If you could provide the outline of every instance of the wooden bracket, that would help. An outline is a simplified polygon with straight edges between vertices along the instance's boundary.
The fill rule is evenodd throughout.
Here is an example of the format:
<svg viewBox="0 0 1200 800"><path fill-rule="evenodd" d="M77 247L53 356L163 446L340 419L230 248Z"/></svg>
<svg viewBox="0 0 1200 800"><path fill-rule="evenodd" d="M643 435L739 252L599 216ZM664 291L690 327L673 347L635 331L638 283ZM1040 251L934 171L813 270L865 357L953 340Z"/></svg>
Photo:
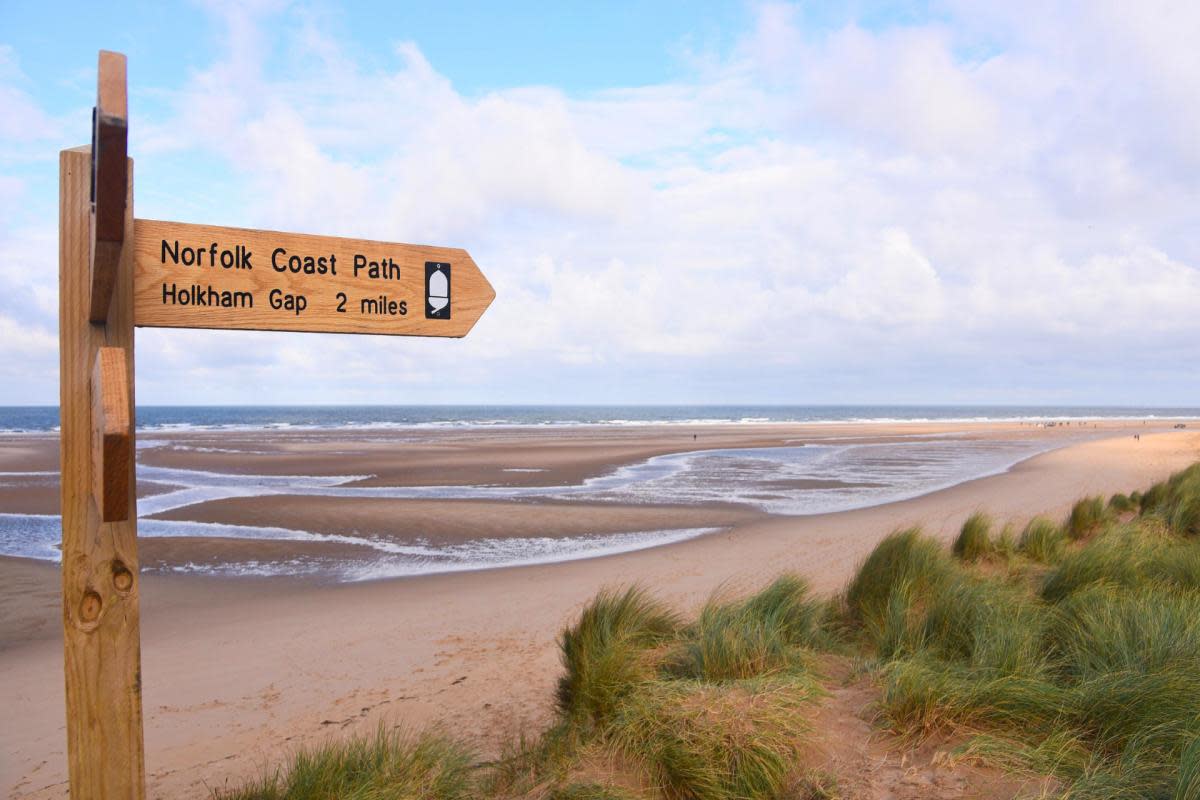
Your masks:
<svg viewBox="0 0 1200 800"><path fill-rule="evenodd" d="M130 501L130 478L132 457L132 420L125 348L116 347L100 347L97 354L91 380L92 406L92 490L102 523L128 520Z"/></svg>
<svg viewBox="0 0 1200 800"><path fill-rule="evenodd" d="M93 112L91 200L90 275L89 320L94 323L107 322L117 268L124 241L128 167L127 163L128 123L126 59L123 54L101 50L99 54L97 104Z"/></svg>

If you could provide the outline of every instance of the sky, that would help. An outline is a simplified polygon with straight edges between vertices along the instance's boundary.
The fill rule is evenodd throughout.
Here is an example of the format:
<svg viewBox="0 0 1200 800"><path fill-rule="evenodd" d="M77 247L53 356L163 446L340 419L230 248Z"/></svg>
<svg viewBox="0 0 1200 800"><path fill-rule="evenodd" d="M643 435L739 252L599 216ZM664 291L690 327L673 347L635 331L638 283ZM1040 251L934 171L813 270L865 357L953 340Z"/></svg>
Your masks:
<svg viewBox="0 0 1200 800"><path fill-rule="evenodd" d="M1200 405L1200 2L1017 0L871 3L635 2L221 2L44 3L0 3L0 405L57 403L57 152L89 141L98 49L128 55L131 154L135 161L135 213L140 217L467 248L497 290L497 300L463 340L222 331L139 329L136 396L141 404L478 403L1045 404Z"/></svg>

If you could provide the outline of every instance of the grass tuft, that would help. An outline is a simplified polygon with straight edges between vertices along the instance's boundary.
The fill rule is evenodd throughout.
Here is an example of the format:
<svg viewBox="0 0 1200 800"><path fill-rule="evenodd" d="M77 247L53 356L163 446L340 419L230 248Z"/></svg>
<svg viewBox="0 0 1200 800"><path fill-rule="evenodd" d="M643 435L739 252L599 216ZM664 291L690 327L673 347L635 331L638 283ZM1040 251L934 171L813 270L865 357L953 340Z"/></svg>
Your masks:
<svg viewBox="0 0 1200 800"><path fill-rule="evenodd" d="M1056 568L1046 576L1041 592L1043 598L1051 602L1058 602L1082 588L1101 581L1124 587L1133 587L1144 579L1145 564L1155 546L1139 528L1125 528L1112 531L1090 542L1088 546L1062 558Z"/></svg>
<svg viewBox="0 0 1200 800"><path fill-rule="evenodd" d="M1017 538L1011 523L1006 523L1004 527L997 537L993 546L993 552L1007 560L1011 560L1018 552L1018 547Z"/></svg>
<svg viewBox="0 0 1200 800"><path fill-rule="evenodd" d="M1062 529L1052 521L1044 517L1036 517L1027 524L1020 537L1018 544L1018 551L1032 560L1044 564L1054 564L1059 560L1064 551L1066 536Z"/></svg>
<svg viewBox="0 0 1200 800"><path fill-rule="evenodd" d="M1185 589L1200 589L1200 541L1175 537L1157 521L1151 517L1133 525L1117 526L1097 537L1085 547L1064 557L1053 571L1047 575L1041 591L1043 598L1051 602L1059 602L1070 594L1094 583L1102 582L1125 588L1134 588L1150 581Z"/></svg>
<svg viewBox="0 0 1200 800"><path fill-rule="evenodd" d="M1133 674L1158 673L1178 668L1194 672L1200 681L1200 616L1200 593L1161 586L1149 585L1130 590L1106 583L1096 583L1071 595L1058 605L1054 623L1049 633L1067 674L1083 682L1101 674L1127 672Z"/></svg>
<svg viewBox="0 0 1200 800"><path fill-rule="evenodd" d="M1200 737L1196 737L1183 748L1181 756L1177 782L1171 800L1200 800Z"/></svg>
<svg viewBox="0 0 1200 800"><path fill-rule="evenodd" d="M1135 510L1138 501L1132 497L1123 493L1116 493L1111 496L1107 507L1113 512L1118 514L1125 513Z"/></svg>
<svg viewBox="0 0 1200 800"><path fill-rule="evenodd" d="M965 521L952 547L952 553L962 561L974 562L987 557L992 553L992 544L990 538L992 520L987 514L977 510Z"/></svg>
<svg viewBox="0 0 1200 800"><path fill-rule="evenodd" d="M643 763L665 798L672 800L765 800L779 796L792 767L799 744L808 731L806 707L820 693L815 684L806 679L790 679L782 682L750 681L730 688L681 680L651 684L630 698L611 727L610 740L626 758Z"/></svg>
<svg viewBox="0 0 1200 800"><path fill-rule="evenodd" d="M1166 481L1156 484L1144 493L1141 499L1141 511L1143 515L1156 515L1163 519L1177 534L1185 536L1200 536L1200 462L1173 475Z"/></svg>
<svg viewBox="0 0 1200 800"><path fill-rule="evenodd" d="M971 667L1003 675L1040 675L1044 671L1046 660L1040 649L1047 623L1042 605L1017 586L968 574L960 574L947 581L929 600L921 629L920 646L944 659L962 661Z"/></svg>
<svg viewBox="0 0 1200 800"><path fill-rule="evenodd" d="M1200 542L1194 539L1164 549L1159 557L1147 563L1146 568L1147 573L1151 578L1182 589L1200 589Z"/></svg>
<svg viewBox="0 0 1200 800"><path fill-rule="evenodd" d="M636 586L621 592L602 592L585 608L576 624L563 631L559 644L565 672L558 683L557 700L560 711L569 717L599 722L612 716L619 702L638 683L651 677L654 668L644 654L674 636L679 624L677 616Z"/></svg>
<svg viewBox="0 0 1200 800"><path fill-rule="evenodd" d="M802 664L804 652L798 648L811 645L819 638L823 605L809 598L807 581L792 575L783 575L757 594L745 600L729 602L712 599L705 605L677 655L668 666L668 671L674 675L712 682L739 680L771 674Z"/></svg>
<svg viewBox="0 0 1200 800"><path fill-rule="evenodd" d="M472 752L459 743L438 734L410 735L381 728L372 736L358 737L299 752L286 771L268 775L237 790L214 793L218 800L414 800L472 800L477 797L470 767L475 759Z"/></svg>
<svg viewBox="0 0 1200 800"><path fill-rule="evenodd" d="M943 581L950 574L951 562L936 541L923 535L918 527L892 533L883 539L859 567L846 592L846 602L851 615L861 622L880 627L894 604L893 596L899 593L907 597L924 594Z"/></svg>
<svg viewBox="0 0 1200 800"><path fill-rule="evenodd" d="M1167 482L1163 481L1155 484L1148 488L1140 497L1140 510L1142 514L1153 513L1159 510L1167 496L1168 490Z"/></svg>
<svg viewBox="0 0 1200 800"><path fill-rule="evenodd" d="M1109 517L1103 498L1099 496L1094 496L1079 500L1074 505L1064 527L1067 535L1071 540L1080 540L1096 532L1108 521Z"/></svg>
<svg viewBox="0 0 1200 800"><path fill-rule="evenodd" d="M1189 485L1182 488L1179 496L1175 499L1168 518L1171 528L1181 535L1190 536L1200 536L1200 486Z"/></svg>
<svg viewBox="0 0 1200 800"><path fill-rule="evenodd" d="M998 673L992 670L976 669L922 654L891 661L882 670L884 685L882 706L886 715L898 729L908 732L928 733L952 724L982 726L991 725L1028 732L1051 733L1067 708L1069 696L1065 690L1051 681L1038 677Z"/></svg>

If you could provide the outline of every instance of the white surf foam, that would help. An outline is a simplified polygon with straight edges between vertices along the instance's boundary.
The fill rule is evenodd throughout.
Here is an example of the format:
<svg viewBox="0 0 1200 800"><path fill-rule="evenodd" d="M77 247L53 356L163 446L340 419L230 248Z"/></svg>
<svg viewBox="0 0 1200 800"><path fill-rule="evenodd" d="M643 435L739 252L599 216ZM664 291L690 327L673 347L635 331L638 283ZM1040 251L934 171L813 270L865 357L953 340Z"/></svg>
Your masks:
<svg viewBox="0 0 1200 800"><path fill-rule="evenodd" d="M192 537L305 542L347 545L363 549L362 556L346 555L342 548L327 556L315 555L272 560L260 558L228 561L216 563L190 561L161 568L166 572L240 576L276 576L321 575L348 582L550 563L612 555L678 542L715 532L719 528L692 528L653 530L591 536L487 538L460 543L437 545L425 541L399 542L380 535L361 534L355 535L327 534L287 528L152 519L138 521L139 538L179 538ZM9 555L48 561L60 561L61 518L49 515L0 514L0 550Z"/></svg>
<svg viewBox="0 0 1200 800"><path fill-rule="evenodd" d="M564 538L482 539L460 544L432 545L423 541L404 542L367 532L344 535L283 528L156 519L154 515L220 499L277 496L322 496L342 498L545 500L654 504L733 503L785 515L828 513L907 499L968 480L1005 471L1014 464L1051 447L1042 441L911 440L869 444L847 443L764 448L702 450L653 457L570 486L484 486L368 487L349 485L372 476L259 475L138 466L138 479L179 488L138 500L139 535L150 537L202 537L287 540L349 545L364 549L362 559L340 556L327 563L310 560L304 568L351 580L565 560L643 548L700 535L712 529L678 529ZM59 518L36 515L0 514L0 553L40 559L58 558ZM235 574L285 574L295 559L221 565L193 565L197 569ZM21 473L41 477L54 473Z"/></svg>

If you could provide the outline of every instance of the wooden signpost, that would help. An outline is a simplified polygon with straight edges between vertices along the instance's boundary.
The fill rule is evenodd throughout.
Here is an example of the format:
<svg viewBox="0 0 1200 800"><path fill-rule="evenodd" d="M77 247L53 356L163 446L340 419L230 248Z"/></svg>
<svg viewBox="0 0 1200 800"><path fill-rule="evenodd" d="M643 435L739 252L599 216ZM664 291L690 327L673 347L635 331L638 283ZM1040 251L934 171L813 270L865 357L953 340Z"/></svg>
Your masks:
<svg viewBox="0 0 1200 800"><path fill-rule="evenodd" d="M494 299L495 293L466 250L133 219L133 165L127 154L128 124L125 56L101 50L92 144L60 153L60 382L63 611L70 795L75 798L145 798L142 713L134 428L134 327L214 328L457 337L466 335Z"/></svg>
<svg viewBox="0 0 1200 800"><path fill-rule="evenodd" d="M135 221L134 270L134 304L136 326L337 332L439 336L464 336L492 301L494 292L465 250L145 220Z"/></svg>

